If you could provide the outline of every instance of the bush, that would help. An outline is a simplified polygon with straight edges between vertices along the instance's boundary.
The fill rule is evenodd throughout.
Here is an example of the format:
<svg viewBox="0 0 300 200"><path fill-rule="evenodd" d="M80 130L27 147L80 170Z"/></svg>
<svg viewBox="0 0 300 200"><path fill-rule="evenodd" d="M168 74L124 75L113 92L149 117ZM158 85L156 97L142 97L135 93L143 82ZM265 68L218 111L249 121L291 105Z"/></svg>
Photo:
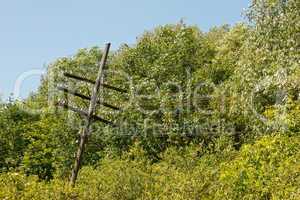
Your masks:
<svg viewBox="0 0 300 200"><path fill-rule="evenodd" d="M291 137L278 135L264 137L252 144L243 145L240 152L235 151L232 145L225 146L231 142L226 139L217 140L215 146L209 151L204 152L200 145L191 145L186 148L170 148L161 155L162 161L152 164L142 156L145 152L136 146L123 158L106 158L96 167L84 167L81 171L76 187L72 189L67 180L56 179L49 182L39 181L36 176L27 176L16 173L0 174L0 199L7 199L130 199L296 199L300 196L299 160L300 136Z"/></svg>
<svg viewBox="0 0 300 200"><path fill-rule="evenodd" d="M252 145L245 145L237 157L234 161L222 164L220 180L221 182L221 186L218 195L223 198L232 199L297 199L300 195L300 151L300 136L291 137L278 135L273 137L269 136L264 137Z"/></svg>

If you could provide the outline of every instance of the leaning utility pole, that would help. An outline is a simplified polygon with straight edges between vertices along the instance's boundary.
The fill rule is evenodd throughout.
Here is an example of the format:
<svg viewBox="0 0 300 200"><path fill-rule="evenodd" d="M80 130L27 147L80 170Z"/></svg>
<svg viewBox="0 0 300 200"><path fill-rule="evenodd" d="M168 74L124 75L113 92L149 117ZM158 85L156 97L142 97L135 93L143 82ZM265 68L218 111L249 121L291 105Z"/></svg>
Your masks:
<svg viewBox="0 0 300 200"><path fill-rule="evenodd" d="M121 110L114 106L104 102L101 98L98 101L98 92L103 93L103 87L117 91L122 93L126 93L128 91L112 86L108 85L104 83L104 70L108 56L110 47L110 43L107 43L99 65L99 69L98 74L96 81L95 81L68 73L64 73L65 77L93 84L91 97L81 94L75 91L70 90L67 88L62 87L58 87L58 90L68 93L81 98L85 100L90 100L88 111L85 111L80 109L74 108L63 102L59 102L57 105L70 110L76 112L80 114L84 117L85 123L81 135L80 141L75 160L74 167L73 167L70 179L70 183L73 187L75 185L80 167L81 167L83 155L90 131L90 127L94 120L97 120L109 125L116 126L111 122L95 115L96 106L99 104L112 109L117 110Z"/></svg>
<svg viewBox="0 0 300 200"><path fill-rule="evenodd" d="M96 82L93 88L89 107L88 111L88 115L86 117L85 122L85 126L81 135L80 143L79 146L76 157L75 163L72 172L70 181L72 185L74 185L76 181L81 164L82 158L82 157L87 139L88 135L89 135L91 123L92 121L92 117L94 114L97 102L97 97L101 84L103 84L104 76L103 70L106 64L107 59L110 47L110 43L108 43L105 48L104 53L100 62L100 64L98 74L96 81Z"/></svg>

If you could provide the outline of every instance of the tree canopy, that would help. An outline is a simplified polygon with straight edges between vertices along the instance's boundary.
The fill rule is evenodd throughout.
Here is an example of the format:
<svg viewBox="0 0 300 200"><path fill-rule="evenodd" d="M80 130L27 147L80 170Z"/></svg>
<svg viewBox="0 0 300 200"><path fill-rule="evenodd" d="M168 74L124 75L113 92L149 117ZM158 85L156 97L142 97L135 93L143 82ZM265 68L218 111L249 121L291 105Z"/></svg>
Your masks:
<svg viewBox="0 0 300 200"><path fill-rule="evenodd" d="M296 0L254 0L246 13L248 21L232 26L226 25L204 32L183 22L158 27L141 35L133 45L125 44L110 54L105 78L109 84L128 90L128 94L124 95L104 88L104 100L123 109L121 113L102 106L98 107L97 114L118 124L119 128L113 128L101 123L94 123L84 159L84 170L77 190L81 190L92 175L101 189L93 188L92 183L87 183L94 190L104 194L106 199L135 199L140 198L151 199L159 195L163 198L167 198L169 194L179 199L205 197L210 196L214 199L280 199L285 198L296 199L299 195L299 154L300 106L299 96L300 88L300 23L300 2ZM81 121L78 115L54 107L54 102L61 98L76 107L87 109L87 102L77 97L73 97L56 90L57 85L63 85L86 95L91 95L90 85L66 79L61 73L68 72L92 79L96 79L97 64L102 54L100 46L79 50L74 56L61 58L48 65L48 73L42 78L39 90L22 102L2 103L0 107L0 180L6 182L3 177L8 176L14 180L13 172L24 174L14 178L34 183L30 175L37 175L41 181L54 179L53 187L58 187L69 174L78 140ZM85 195L80 191L75 191L79 195ZM108 177L107 173L112 173L112 178ZM37 185L42 188L51 186ZM171 185L163 189L164 184ZM110 196L112 190L116 196ZM189 193L188 184L192 189ZM117 172L124 170L124 174Z"/></svg>

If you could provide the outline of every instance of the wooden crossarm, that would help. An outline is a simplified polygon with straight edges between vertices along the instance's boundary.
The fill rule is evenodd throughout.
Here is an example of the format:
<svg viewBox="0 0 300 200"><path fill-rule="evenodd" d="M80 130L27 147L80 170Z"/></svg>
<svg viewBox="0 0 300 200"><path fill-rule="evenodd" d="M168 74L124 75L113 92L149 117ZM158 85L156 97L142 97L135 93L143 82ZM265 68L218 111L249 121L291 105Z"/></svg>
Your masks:
<svg viewBox="0 0 300 200"><path fill-rule="evenodd" d="M67 72L64 72L63 75L69 78L75 79L78 80L92 84L95 84L96 82L92 80L86 78L71 74ZM104 84L101 84L103 87L113 90L123 93L128 93L128 91L124 89L119 88L106 84L102 83Z"/></svg>
<svg viewBox="0 0 300 200"><path fill-rule="evenodd" d="M56 102L56 105L72 111L77 113L83 116L88 116L88 112L71 106L66 104L67 103L62 102L58 102L57 104ZM111 126L115 127L115 124L114 123L100 117L95 115L92 116L93 120L99 121Z"/></svg>
<svg viewBox="0 0 300 200"><path fill-rule="evenodd" d="M81 98L87 100L91 100L91 97L81 94L73 90L60 86L58 86L57 89L61 91L66 92L73 95ZM120 112L121 109L117 107L104 102L102 102L98 100L97 103L109 108L116 110L119 110Z"/></svg>

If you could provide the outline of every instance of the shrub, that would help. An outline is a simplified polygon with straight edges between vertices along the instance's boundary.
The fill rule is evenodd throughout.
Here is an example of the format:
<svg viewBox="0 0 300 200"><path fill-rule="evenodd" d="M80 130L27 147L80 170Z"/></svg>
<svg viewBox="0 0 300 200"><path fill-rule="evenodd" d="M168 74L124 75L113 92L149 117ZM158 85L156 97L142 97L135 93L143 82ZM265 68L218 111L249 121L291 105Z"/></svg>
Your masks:
<svg viewBox="0 0 300 200"><path fill-rule="evenodd" d="M300 192L300 154L299 150L300 146L300 137L298 136L292 137L277 135L273 137L269 136L264 137L252 145L245 145L235 160L222 164L220 180L221 182L221 187L217 194L221 197L219 198L232 199L295 199L299 198Z"/></svg>

